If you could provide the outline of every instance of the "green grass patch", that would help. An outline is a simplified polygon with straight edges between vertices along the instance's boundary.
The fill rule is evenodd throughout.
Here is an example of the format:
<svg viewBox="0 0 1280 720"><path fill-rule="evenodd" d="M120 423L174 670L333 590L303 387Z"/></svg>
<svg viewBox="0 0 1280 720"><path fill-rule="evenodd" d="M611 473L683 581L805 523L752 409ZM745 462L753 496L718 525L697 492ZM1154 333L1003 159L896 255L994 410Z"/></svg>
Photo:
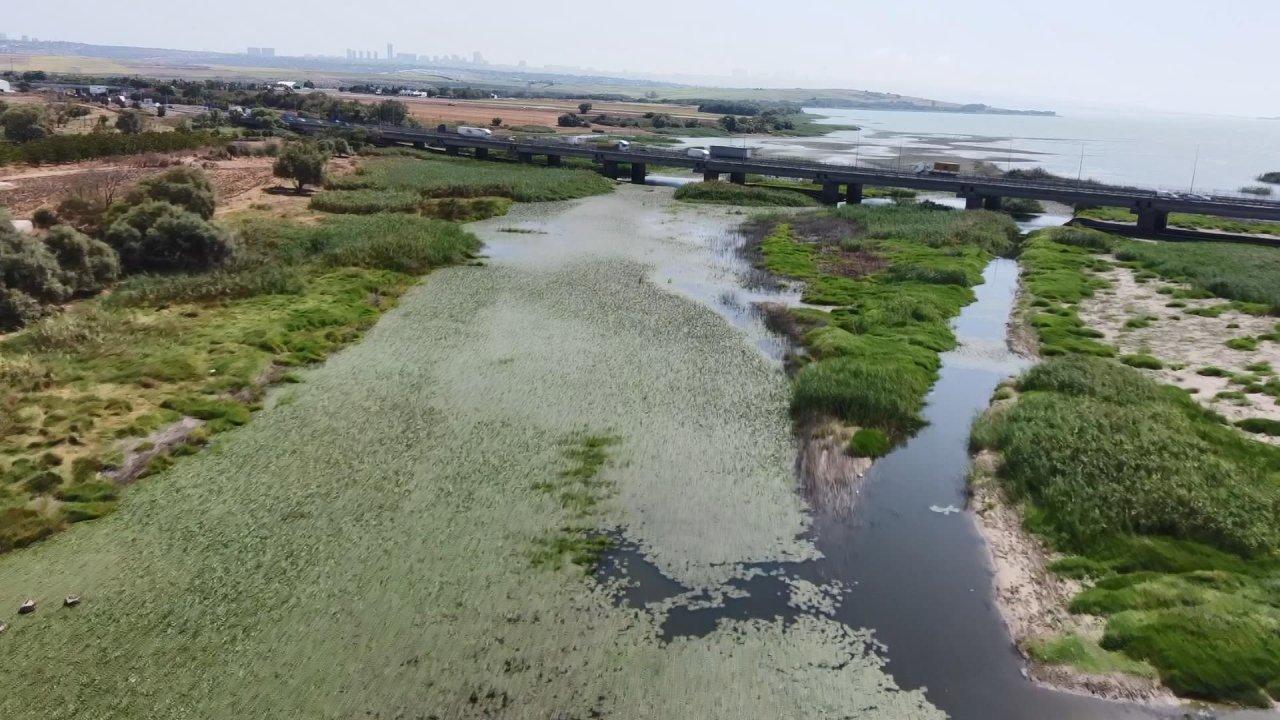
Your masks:
<svg viewBox="0 0 1280 720"><path fill-rule="evenodd" d="M602 554L613 546L613 540L593 524L593 520L598 514L598 507L610 493L611 485L599 475L608 462L610 449L621 441L614 435L585 434L570 439L562 452L568 466L553 477L535 484L533 488L552 497L567 515L567 521L557 532L535 540L532 561L535 566L559 569L568 561L588 571L594 568Z"/></svg>
<svg viewBox="0 0 1280 720"><path fill-rule="evenodd" d="M685 202L709 204L762 207L772 206L787 207L813 207L819 205L818 201L808 195L791 190L749 185L739 185L719 180L685 184L676 190L674 198Z"/></svg>
<svg viewBox="0 0 1280 720"><path fill-rule="evenodd" d="M1280 248L1232 243L1186 242L1142 242L1129 241L1118 244L1117 258L1135 263L1162 276L1189 284L1199 292L1199 297L1215 296L1251 304L1235 308L1256 314L1260 311L1274 313L1280 308ZM1232 310L1232 305L1221 305L1206 309L1197 309L1194 314Z"/></svg>
<svg viewBox="0 0 1280 720"><path fill-rule="evenodd" d="M1028 654L1038 662L1053 665L1069 665L1088 673L1102 675L1116 673L1121 673L1142 677L1156 677L1156 671L1149 663L1134 660L1121 653L1105 650L1095 641L1073 634L1070 634L1050 639L1032 641L1027 648Z"/></svg>
<svg viewBox="0 0 1280 720"><path fill-rule="evenodd" d="M1023 283L1032 300L1027 312L1027 321L1037 331L1042 356L1081 354L1109 357L1116 355L1113 347L1100 341L1102 333L1086 326L1080 319L1075 307L1077 303L1092 296L1099 289L1107 287L1107 282L1095 275L1109 268L1109 263L1096 255L1110 247L1110 238L1094 231L1078 228L1051 228L1032 233L1023 244L1020 260L1024 268Z"/></svg>
<svg viewBox="0 0 1280 720"><path fill-rule="evenodd" d="M881 431L873 428L858 429L851 438L849 444L849 452L856 457L873 458L882 457L888 453L892 446L890 439Z"/></svg>
<svg viewBox="0 0 1280 720"><path fill-rule="evenodd" d="M504 161L449 158L423 153L409 155L374 157L364 161L354 174L334 178L329 184L330 190L391 190L399 193L416 194L424 198L461 198L502 197L522 202L559 201L606 193L612 191L612 183L597 173L588 170L568 168L550 168Z"/></svg>
<svg viewBox="0 0 1280 720"><path fill-rule="evenodd" d="M1121 362L1131 367L1142 369L1157 370L1161 369L1165 366L1162 361L1155 357L1147 354L1131 354L1120 357Z"/></svg>

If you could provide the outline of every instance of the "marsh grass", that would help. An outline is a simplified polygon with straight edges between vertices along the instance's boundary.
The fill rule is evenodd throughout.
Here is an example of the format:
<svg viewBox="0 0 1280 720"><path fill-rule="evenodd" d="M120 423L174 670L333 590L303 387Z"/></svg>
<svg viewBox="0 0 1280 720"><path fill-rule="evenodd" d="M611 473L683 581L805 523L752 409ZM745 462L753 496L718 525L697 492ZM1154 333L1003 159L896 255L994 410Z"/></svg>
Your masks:
<svg viewBox="0 0 1280 720"><path fill-rule="evenodd" d="M1280 310L1280 248L1232 243L1172 242L1123 242L1117 248L1117 258L1135 263L1162 276L1187 283L1205 294L1262 306L1261 310L1274 314Z"/></svg>
<svg viewBox="0 0 1280 720"><path fill-rule="evenodd" d="M1154 665L1164 683L1182 695L1261 706L1280 689L1275 682L1280 666L1280 614L1273 601L1275 584L1280 581L1274 554L1280 546L1280 529L1274 521L1280 511L1280 449L1249 440L1177 388L1161 385L1116 362L1085 356L1050 359L1020 378L1018 403L998 413L989 413L974 424L973 445L1001 452L1003 463L998 476L1009 495L1024 504L1027 524L1062 551L1075 554L1054 566L1061 573L1099 578L1094 586L1074 599L1071 610L1106 616L1108 620L1100 648ZM1087 664L1099 660L1094 650L1063 639L1042 649L1044 655Z"/></svg>
<svg viewBox="0 0 1280 720"><path fill-rule="evenodd" d="M803 423L831 416L864 429L853 452L886 452L888 448L875 441L883 437L890 447L920 429L923 398L936 378L940 353L954 347L955 340L948 323L973 297L971 286L981 281L982 270L995 254L1012 253L1017 237L1016 227L1008 217L993 213L964 213L906 206L853 206L805 215L757 220L766 228L759 245L762 266L774 274L804 281L804 301L834 307L829 313L795 310L788 317L810 358L794 373L792 411Z"/></svg>
<svg viewBox="0 0 1280 720"><path fill-rule="evenodd" d="M535 483L534 489L553 497L568 517L568 522L553 533L536 539L531 559L535 566L560 569L566 560L588 572L594 569L603 553L614 547L614 540L599 528L594 519L598 514L598 507L613 490L608 481L600 476L609 459L609 450L621 441L618 436L601 434L584 434L568 439L562 453L569 465L553 478Z"/></svg>
<svg viewBox="0 0 1280 720"><path fill-rule="evenodd" d="M706 181L686 184L677 189L674 196L677 200L694 203L760 207L815 207L820 203L808 194L789 189L749 185L741 185L720 181Z"/></svg>

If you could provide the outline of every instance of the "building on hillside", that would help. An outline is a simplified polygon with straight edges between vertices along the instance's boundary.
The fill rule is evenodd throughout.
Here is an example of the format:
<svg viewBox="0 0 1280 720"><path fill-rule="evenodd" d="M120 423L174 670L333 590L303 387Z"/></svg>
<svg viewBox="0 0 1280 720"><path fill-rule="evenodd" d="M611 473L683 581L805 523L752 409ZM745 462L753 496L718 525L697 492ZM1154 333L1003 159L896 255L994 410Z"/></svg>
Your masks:
<svg viewBox="0 0 1280 720"><path fill-rule="evenodd" d="M0 79L0 93L8 93L12 92L12 88L10 83L6 80Z"/></svg>

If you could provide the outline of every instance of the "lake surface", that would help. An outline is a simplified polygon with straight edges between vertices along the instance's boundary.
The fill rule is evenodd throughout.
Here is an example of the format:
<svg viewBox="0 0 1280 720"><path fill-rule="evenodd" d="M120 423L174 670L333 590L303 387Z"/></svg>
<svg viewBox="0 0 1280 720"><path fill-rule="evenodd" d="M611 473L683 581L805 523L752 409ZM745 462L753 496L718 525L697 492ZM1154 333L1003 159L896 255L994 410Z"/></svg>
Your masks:
<svg viewBox="0 0 1280 720"><path fill-rule="evenodd" d="M1039 166L1062 176L1094 178L1108 182L1188 190L1194 169L1196 190L1234 192L1244 185L1256 184L1256 175L1280 168L1280 121L1207 115L1141 114L1089 112L1070 113L1055 117L982 115L829 109L812 108L806 112L822 115L825 123L861 126L860 132L838 130L821 139L862 145L864 156L893 160L902 144L908 152L913 149L997 163L1001 168Z"/></svg>

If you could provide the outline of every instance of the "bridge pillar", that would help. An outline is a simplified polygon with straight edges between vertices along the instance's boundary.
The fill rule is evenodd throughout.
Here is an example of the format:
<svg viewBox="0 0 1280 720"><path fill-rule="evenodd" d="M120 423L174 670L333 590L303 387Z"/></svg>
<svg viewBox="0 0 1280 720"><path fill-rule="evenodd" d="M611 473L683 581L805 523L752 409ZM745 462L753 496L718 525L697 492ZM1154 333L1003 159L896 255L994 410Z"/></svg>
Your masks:
<svg viewBox="0 0 1280 720"><path fill-rule="evenodd" d="M840 184L835 182L826 181L822 183L821 194L821 199L824 204L833 205L839 203L840 193Z"/></svg>
<svg viewBox="0 0 1280 720"><path fill-rule="evenodd" d="M982 209L983 205L983 196L976 194L968 194L963 196L966 202L965 207L966 210L973 210Z"/></svg>
<svg viewBox="0 0 1280 720"><path fill-rule="evenodd" d="M746 182L746 172L730 172L730 182L735 184L744 185Z"/></svg>
<svg viewBox="0 0 1280 720"><path fill-rule="evenodd" d="M619 164L617 161L605 160L603 164L604 175L611 179L617 179L619 175Z"/></svg>
<svg viewBox="0 0 1280 720"><path fill-rule="evenodd" d="M720 177L720 173L716 172L708 171L703 172L703 180L706 182L719 181Z"/></svg>
<svg viewBox="0 0 1280 720"><path fill-rule="evenodd" d="M547 155L547 166L553 167L557 167L561 166L562 162L561 156L557 155Z"/></svg>
<svg viewBox="0 0 1280 720"><path fill-rule="evenodd" d="M983 209L998 211L1002 208L1002 198L999 196L983 196Z"/></svg>
<svg viewBox="0 0 1280 720"><path fill-rule="evenodd" d="M1137 230L1147 233L1158 233L1167 229L1168 219L1168 212L1151 208L1140 208L1137 213Z"/></svg>
<svg viewBox="0 0 1280 720"><path fill-rule="evenodd" d="M479 147L475 149L474 155L476 159L487 159L489 155L489 148Z"/></svg>
<svg viewBox="0 0 1280 720"><path fill-rule="evenodd" d="M532 162L533 158L532 153L521 152L517 152L517 158L518 162L524 163L528 163Z"/></svg>
<svg viewBox="0 0 1280 720"><path fill-rule="evenodd" d="M633 162L630 166L630 174L631 182L635 184L644 184L646 179L647 167L645 163L639 163Z"/></svg>
<svg viewBox="0 0 1280 720"><path fill-rule="evenodd" d="M460 147L453 145L446 145L445 150L446 154L452 156L456 156L460 154Z"/></svg>
<svg viewBox="0 0 1280 720"><path fill-rule="evenodd" d="M861 204L863 197L863 184L849 183L846 190L845 197L846 204L853 205Z"/></svg>
<svg viewBox="0 0 1280 720"><path fill-rule="evenodd" d="M412 146L416 149L423 150L427 147L425 141L413 141Z"/></svg>

